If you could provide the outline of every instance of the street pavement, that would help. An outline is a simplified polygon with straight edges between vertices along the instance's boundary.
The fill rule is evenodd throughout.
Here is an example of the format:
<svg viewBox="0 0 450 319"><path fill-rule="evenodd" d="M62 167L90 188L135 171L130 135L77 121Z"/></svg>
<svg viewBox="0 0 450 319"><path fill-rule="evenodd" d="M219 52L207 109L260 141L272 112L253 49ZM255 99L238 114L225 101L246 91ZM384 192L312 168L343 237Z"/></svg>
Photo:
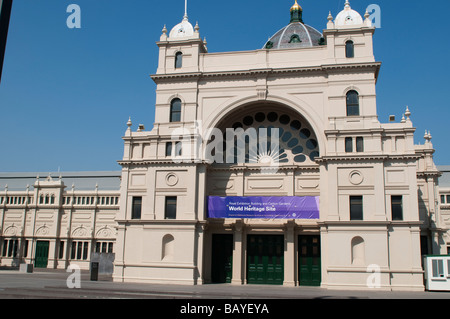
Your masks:
<svg viewBox="0 0 450 319"><path fill-rule="evenodd" d="M67 281L72 272L61 270L35 269L34 273L23 273L13 270L0 270L0 299L161 299L174 299L197 300L207 299L220 300L270 300L285 299L289 300L296 299L402 299L407 300L430 299L450 299L450 293L444 292L394 292L364 291L341 291L310 287L293 287L248 285L238 286L225 284L217 285L200 285L196 286L186 285L163 285L135 283L121 283L113 282L111 277L99 275L98 281L90 281L90 274L86 271L81 271L80 288L68 288Z"/></svg>

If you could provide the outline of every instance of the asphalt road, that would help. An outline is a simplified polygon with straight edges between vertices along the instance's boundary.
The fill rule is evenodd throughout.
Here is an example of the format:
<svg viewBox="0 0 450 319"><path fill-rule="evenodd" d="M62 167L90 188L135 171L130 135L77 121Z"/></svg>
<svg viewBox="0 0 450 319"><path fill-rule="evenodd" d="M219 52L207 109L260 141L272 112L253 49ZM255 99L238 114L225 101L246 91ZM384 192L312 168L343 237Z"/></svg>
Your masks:
<svg viewBox="0 0 450 319"><path fill-rule="evenodd" d="M345 299L351 300L360 299L401 299L408 300L431 299L450 299L450 293L442 292L388 292L366 291L338 291L309 287L292 287L248 285L243 286L225 285L205 285L193 286L117 283L113 282L110 277L100 276L98 281L90 281L90 273L82 270L80 278L80 288L68 288L68 279L71 284L75 282L68 277L73 274L60 270L35 270L32 274L21 273L17 271L5 270L0 270L0 299L89 299L93 300L104 299L117 299L192 300L274 300L278 300Z"/></svg>

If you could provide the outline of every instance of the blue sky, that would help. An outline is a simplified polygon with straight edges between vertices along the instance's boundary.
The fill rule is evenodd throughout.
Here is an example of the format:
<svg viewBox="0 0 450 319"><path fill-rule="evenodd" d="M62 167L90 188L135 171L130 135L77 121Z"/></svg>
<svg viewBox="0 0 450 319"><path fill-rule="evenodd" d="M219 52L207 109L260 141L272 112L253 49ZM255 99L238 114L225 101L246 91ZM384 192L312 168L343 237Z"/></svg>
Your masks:
<svg viewBox="0 0 450 319"><path fill-rule="evenodd" d="M147 0L120 1L116 0L14 0L11 22L0 93L0 171L21 171L25 172L120 170L118 163L123 154L123 136L128 118L132 117L135 129L140 122L150 129L154 121L155 85L148 75L156 72L158 57L157 42L165 23L169 30L181 20L184 13L184 0L159 1ZM449 87L450 66L448 56L450 44L441 32L447 25L450 1L434 0L426 1L352 0L352 8L363 14L368 4L377 3L382 9L382 27L376 31L374 42L376 60L383 62L377 87L379 120L386 123L392 113L399 121L408 104L411 108L413 122L416 128L416 143L423 143L424 130L431 130L436 151L435 160L438 165L450 164L450 150L447 143L450 136L450 106L446 97ZM189 18L192 23L199 22L201 36L207 38L209 52L237 51L260 49L271 35L289 23L289 10L294 0L221 1L189 0ZM304 22L320 30L325 29L329 10L335 16L343 8L345 0L300 0L304 13ZM81 9L82 29L69 29L66 24L68 4L79 4Z"/></svg>

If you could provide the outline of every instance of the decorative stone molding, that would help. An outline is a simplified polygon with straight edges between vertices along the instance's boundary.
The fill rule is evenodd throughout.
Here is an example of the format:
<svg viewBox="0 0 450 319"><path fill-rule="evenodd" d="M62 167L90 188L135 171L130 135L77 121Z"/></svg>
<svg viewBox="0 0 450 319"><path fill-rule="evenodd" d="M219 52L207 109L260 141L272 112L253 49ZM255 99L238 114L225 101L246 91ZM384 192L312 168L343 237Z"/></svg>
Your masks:
<svg viewBox="0 0 450 319"><path fill-rule="evenodd" d="M352 171L349 175L349 179L350 183L356 186L362 184L363 180L364 182L364 177L362 173L360 171L354 170L356 171Z"/></svg>
<svg viewBox="0 0 450 319"><path fill-rule="evenodd" d="M166 184L171 187L176 186L178 184L179 180L178 176L174 173L168 173L166 177Z"/></svg>

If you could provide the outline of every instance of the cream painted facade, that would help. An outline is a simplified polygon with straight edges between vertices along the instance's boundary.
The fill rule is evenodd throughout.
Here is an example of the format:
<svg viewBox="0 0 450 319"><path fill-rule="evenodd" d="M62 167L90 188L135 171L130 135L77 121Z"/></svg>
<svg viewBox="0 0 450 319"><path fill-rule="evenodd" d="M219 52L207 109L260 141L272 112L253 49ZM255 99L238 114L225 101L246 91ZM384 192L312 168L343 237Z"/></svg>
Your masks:
<svg viewBox="0 0 450 319"><path fill-rule="evenodd" d="M23 247L17 250L18 261L34 263L36 242L46 239L50 242L49 268L63 268L74 261L88 268L89 259L76 261L69 257L74 242L88 242L87 255L101 242L113 243L115 259L113 280L120 282L139 282L181 284L202 284L225 281L237 285L253 283L274 283L289 286L305 285L307 275L319 279L313 283L327 289L366 289L373 265L379 272L379 290L420 291L424 289L421 254L446 254L450 243L447 204L439 204L439 171L433 161L434 149L428 132L423 145L414 145L413 115L408 108L400 122L380 123L377 111L376 86L381 65L373 55L373 38L375 31L366 13L364 18L350 7L349 1L335 19L330 15L323 33L303 24L301 6L291 8L291 23L265 44L263 49L239 52L209 53L205 41L201 39L198 25L192 27L186 14L181 23L169 32L165 27L158 43L159 55L157 71L152 77L157 86L154 127L148 132L141 124L136 132L130 119L124 138L124 158L118 163L122 166L120 190L91 189L86 191L66 190L63 181L38 181L32 191L11 192L6 189L0 205L2 222L2 245L17 237L21 247L29 240L27 257L23 257ZM265 171L261 157L255 162L222 164L209 162L205 155L210 139L209 128L258 127L278 126L290 134L283 145L283 156L276 171ZM208 201L209 196L258 196L293 197L316 196L320 198L320 218L316 220L286 219L208 219ZM39 199L47 190L56 196L54 204L40 204ZM350 215L356 199L361 199L362 220ZM393 218L392 205L394 198L401 200L401 218ZM100 196L114 197L112 205L98 205ZM173 158L179 138L183 140L181 157ZM30 199L20 204L9 203L14 195ZM84 204L76 204L75 197L95 198ZM357 113L349 98L355 91L357 95ZM13 260L3 255L1 265L10 265ZM66 241L61 258L57 246ZM265 272L258 278L252 278L258 271ZM450 195L450 185L443 192ZM306 264L306 254L313 264Z"/></svg>
<svg viewBox="0 0 450 319"><path fill-rule="evenodd" d="M77 265L86 270L90 267L91 252L113 252L116 239L116 228L115 217L119 208L120 186L120 174L113 172L81 173L65 173L56 179L49 176L44 178L28 173L0 173L0 182L4 189L0 194L0 239L1 243L0 258L1 266L18 266L23 263L32 264L38 268L46 268L65 269L71 264ZM64 181L73 183L69 186L64 185Z"/></svg>
<svg viewBox="0 0 450 319"><path fill-rule="evenodd" d="M121 208L117 218L118 228L115 280L164 283L199 284L213 282L214 235L232 234L232 284L249 283L249 242L253 235L281 235L283 239L283 285L301 285L299 255L302 248L298 239L307 234L320 237L321 286L330 289L367 289L368 266L377 265L380 271L380 290L423 290L423 272L421 264L421 239L436 254L445 252L439 213L436 203L439 172L432 161L433 148L429 139L421 146L414 145L415 131L408 108L402 121L397 123L380 123L377 114L376 85L381 65L373 55L373 37L375 30L366 13L365 20L347 4L336 20L330 14L321 44L285 46L279 50L277 35L260 50L240 52L209 53L197 26L183 36L171 37L185 31L179 24L168 35L165 27L158 45L160 50L157 72L151 77L157 85L156 122L152 131L126 132L121 191ZM296 119L315 137L320 156L282 163L275 174L264 174L259 164L210 164L201 152L194 151L198 135L203 137L199 149L206 150L208 129L238 127L247 116L256 120L258 112L267 116L270 112ZM208 219L206 200L207 196L320 196L320 220L306 220ZM166 146L173 141L174 130L185 129L192 132L193 127L201 128L186 137L192 142L183 144L183 151L192 148L182 163L175 164L166 153ZM363 197L363 220L351 220L349 199L353 196ZM357 91L359 98L359 114L348 116L346 102L349 91ZM392 220L391 205L392 196L402 197L402 220ZM176 198L176 219L165 219L166 198ZM134 197L142 198L142 216L138 219L131 218ZM181 115L173 122L171 109L174 99L181 100ZM310 41L314 31L299 23L300 33L304 29ZM346 45L351 40L353 45L353 56L347 58ZM353 146L351 152L346 148L346 139Z"/></svg>

